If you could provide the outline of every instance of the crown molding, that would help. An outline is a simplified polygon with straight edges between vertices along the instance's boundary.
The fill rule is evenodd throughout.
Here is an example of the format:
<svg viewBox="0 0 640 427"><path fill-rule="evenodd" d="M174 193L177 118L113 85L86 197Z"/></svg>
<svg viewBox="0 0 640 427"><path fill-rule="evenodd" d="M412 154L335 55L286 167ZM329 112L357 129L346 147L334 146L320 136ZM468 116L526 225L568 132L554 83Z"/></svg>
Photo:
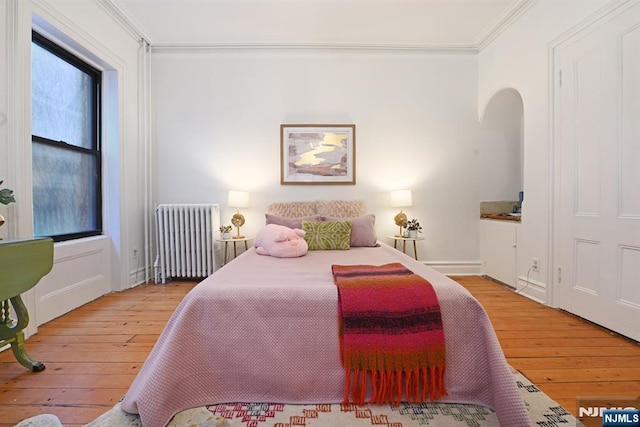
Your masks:
<svg viewBox="0 0 640 427"><path fill-rule="evenodd" d="M486 30L479 37L475 45L477 50L480 51L486 47L515 21L527 10L539 0L517 0L510 9L505 10L502 14L498 16L492 24L488 26Z"/></svg>
<svg viewBox="0 0 640 427"><path fill-rule="evenodd" d="M456 53L477 54L479 49L474 45L437 44L423 45L381 44L361 44L339 43L157 43L151 45L152 51L176 52L179 51L214 51L237 50L308 50L355 51L383 51L435 53Z"/></svg>
<svg viewBox="0 0 640 427"><path fill-rule="evenodd" d="M123 7L118 0L92 0L100 6L135 39L143 39L149 43L150 38L148 32L136 19L126 14Z"/></svg>
<svg viewBox="0 0 640 427"><path fill-rule="evenodd" d="M154 43L149 33L138 20L126 13L125 9L119 0L92 0L99 5L134 38L141 38L148 42L153 51L198 51L261 50L333 50L356 51L397 51L431 53L478 53L487 46L538 0L515 0L511 8L506 10L489 25L474 44L449 44L445 43L425 44L370 44L348 43L298 43L284 42L272 43L254 42L238 43L182 42L172 42Z"/></svg>

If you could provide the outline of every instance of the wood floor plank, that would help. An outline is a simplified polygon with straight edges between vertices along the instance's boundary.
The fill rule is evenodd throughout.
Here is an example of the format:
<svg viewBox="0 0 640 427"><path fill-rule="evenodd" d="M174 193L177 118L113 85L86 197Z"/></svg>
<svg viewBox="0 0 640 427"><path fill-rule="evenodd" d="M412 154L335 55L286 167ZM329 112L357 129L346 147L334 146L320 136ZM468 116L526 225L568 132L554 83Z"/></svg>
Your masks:
<svg viewBox="0 0 640 427"><path fill-rule="evenodd" d="M128 340L129 336L117 336L122 340L128 341L108 342L99 342L88 340L84 342L75 340L72 342L56 342L48 343L45 341L34 342L29 345L30 352L44 351L49 352L72 351L93 351L104 352L119 351L124 348L133 349L140 351L150 351L153 345L153 342L131 342Z"/></svg>
<svg viewBox="0 0 640 427"><path fill-rule="evenodd" d="M503 348L506 358L529 357L527 356L540 357L551 357L562 356L566 357L585 356L630 356L637 355L640 349L638 348L623 346L611 346L606 348L602 348L590 346L582 346L578 347L560 347L516 348Z"/></svg>
<svg viewBox="0 0 640 427"><path fill-rule="evenodd" d="M27 350L35 359L45 361L46 369L39 373L32 373L17 363L9 350L0 354L0 426L11 426L25 418L43 413L52 413L58 416L66 427L83 426L105 412L124 396L131 382L145 361L160 333L176 306L195 285L195 281L178 281L163 285L147 284L125 291L104 296L40 327L38 333L26 341ZM493 281L477 276L463 276L454 278L480 301L492 322L509 363L534 382L544 392L576 415L576 397L637 393L640 388L640 345L570 314L538 304Z"/></svg>
<svg viewBox="0 0 640 427"><path fill-rule="evenodd" d="M589 382L553 383L544 383L537 386L546 393L553 396L565 398L590 397L617 396L635 397L639 395L640 387L640 380L634 381L611 381Z"/></svg>
<svg viewBox="0 0 640 427"><path fill-rule="evenodd" d="M533 382L538 385L545 383L591 382L610 381L627 381L631 377L640 378L640 367L635 366L631 367L622 367L616 366L614 367L591 368L557 369L523 370L522 373Z"/></svg>
<svg viewBox="0 0 640 427"><path fill-rule="evenodd" d="M597 347L601 348L610 347L620 347L633 348L633 345L623 340L618 339L615 337L595 337L585 336L577 338L567 337L532 338L528 336L525 338L507 338L503 337L499 340L503 348L518 348L565 347Z"/></svg>
<svg viewBox="0 0 640 427"><path fill-rule="evenodd" d="M29 338L29 342L30 348L40 343L45 345L83 343L111 343L115 344L128 342L138 335L136 334L110 334L86 336L70 335L47 335L39 333Z"/></svg>
<svg viewBox="0 0 640 427"><path fill-rule="evenodd" d="M75 375L82 374L105 375L117 375L126 373L135 374L140 370L142 363L132 362L97 362L89 363L58 362L53 365L47 366L46 371L48 375ZM23 377L27 377L40 378L27 370L10 369L16 362L0 364L0 381L15 379L23 372Z"/></svg>
<svg viewBox="0 0 640 427"><path fill-rule="evenodd" d="M141 321L159 321L166 322L171 316L160 311L134 311L128 310L123 312L95 313L86 312L80 316L72 316L66 317L60 324L75 323L89 321L97 322L101 321L118 322Z"/></svg>
<svg viewBox="0 0 640 427"><path fill-rule="evenodd" d="M95 384L99 384L99 388L117 388L125 384L130 384L135 377L135 373L125 374L113 374L105 375L104 374L75 374L71 377L69 377L58 375L57 382L59 383L63 382L65 386L65 390L78 389L86 389L94 387ZM31 375L27 376L23 376L17 379L12 379L3 381L0 387L5 388L9 388L13 390L22 389L32 389L38 386L42 380L40 376ZM52 381L56 381L52 375L47 378ZM69 378L74 379L69 382Z"/></svg>
<svg viewBox="0 0 640 427"><path fill-rule="evenodd" d="M105 407L113 407L125 394L128 388L115 388L111 389L103 388L74 388L66 387L62 388L59 384L57 388L43 388L39 387L25 388L4 388L0 389L0 396L2 399L2 406L8 405L16 407L41 405L49 407L51 412L57 415L56 407L61 406L69 406L73 405L78 407L99 405ZM61 419L61 423L65 424L65 421ZM73 381L67 381L68 384Z"/></svg>
<svg viewBox="0 0 640 427"><path fill-rule="evenodd" d="M568 331L566 333L562 333L559 331L553 331L544 329L542 330L533 330L529 329L527 332L527 337L532 339L541 338L577 338L582 337L586 338L593 337L595 338L608 337L620 338L608 331L604 330L594 330L588 329ZM517 329L505 330L500 331L500 338L522 338L522 331Z"/></svg>
<svg viewBox="0 0 640 427"><path fill-rule="evenodd" d="M130 343L150 343L155 344L155 343L157 339L157 335L147 334L136 334L128 340L125 342Z"/></svg>
<svg viewBox="0 0 640 427"><path fill-rule="evenodd" d="M492 325L496 331L509 330L517 329L524 331L535 329L537 329L530 319L498 318L492 318ZM570 331L570 332L583 330L584 331L588 331L590 327L582 324L578 321L574 320L575 321L561 322L548 322L545 326L546 330L563 332L561 331ZM492 316L490 312L488 316Z"/></svg>
<svg viewBox="0 0 640 427"><path fill-rule="evenodd" d="M47 365L51 365L57 362L65 362L88 363L97 361L108 362L144 362L148 356L149 351L126 351L124 347L122 351L114 352L85 351L81 352L71 352L67 351L47 352L42 354L38 359Z"/></svg>
<svg viewBox="0 0 640 427"><path fill-rule="evenodd" d="M90 327L66 326L64 325L46 328L41 332L37 333L44 335L70 335L79 336L102 335L108 332L113 333L130 335L141 334L152 334L157 335L164 329L162 324L152 326L140 325L117 325L115 330L109 328L106 324L102 327Z"/></svg>
<svg viewBox="0 0 640 427"><path fill-rule="evenodd" d="M599 355L600 356L556 357L539 358L537 357L528 357L514 358L510 360L513 367L520 370L529 369L545 370L546 369L562 369L569 370L577 368L591 368L614 367L618 366L631 368L640 366L640 355L612 357Z"/></svg>
<svg viewBox="0 0 640 427"><path fill-rule="evenodd" d="M98 361L103 362L115 362L119 363L126 362L133 362L138 363L145 360L150 352L150 347L147 351L134 348L121 347L116 351L77 351L67 348L51 350L44 349L35 349L27 345L28 354L36 360L43 362L46 366L55 368L55 363L61 362L89 363ZM13 359L13 355L10 351L1 353L0 362L15 363L15 359Z"/></svg>

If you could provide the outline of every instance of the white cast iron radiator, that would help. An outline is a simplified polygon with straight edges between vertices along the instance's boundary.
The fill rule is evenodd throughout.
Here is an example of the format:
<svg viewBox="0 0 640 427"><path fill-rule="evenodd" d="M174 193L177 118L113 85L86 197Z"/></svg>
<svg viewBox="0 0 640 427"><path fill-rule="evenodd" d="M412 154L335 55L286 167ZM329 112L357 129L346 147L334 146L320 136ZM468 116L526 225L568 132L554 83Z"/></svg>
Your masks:
<svg viewBox="0 0 640 427"><path fill-rule="evenodd" d="M155 211L157 255L154 265L156 283L165 283L168 278L205 278L214 272L216 268L216 248L214 236L214 231L219 227L220 221L219 205L215 204L159 204Z"/></svg>

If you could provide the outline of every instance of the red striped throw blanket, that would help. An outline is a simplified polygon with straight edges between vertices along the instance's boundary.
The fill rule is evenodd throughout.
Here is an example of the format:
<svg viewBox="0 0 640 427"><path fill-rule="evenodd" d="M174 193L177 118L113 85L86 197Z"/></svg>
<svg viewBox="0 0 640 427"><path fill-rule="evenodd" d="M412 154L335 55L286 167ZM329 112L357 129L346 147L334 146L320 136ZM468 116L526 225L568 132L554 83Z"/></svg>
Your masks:
<svg viewBox="0 0 640 427"><path fill-rule="evenodd" d="M408 269L401 263L392 263L379 266L365 265L332 265L332 272L339 292L340 312L340 331L341 359L346 372L344 403L365 404L368 381L370 381L372 394L370 401L380 404L388 402L396 404L403 400L414 403L425 401L428 395L432 401L447 394L444 382L445 360L445 341L438 299L432 286L427 280Z"/></svg>

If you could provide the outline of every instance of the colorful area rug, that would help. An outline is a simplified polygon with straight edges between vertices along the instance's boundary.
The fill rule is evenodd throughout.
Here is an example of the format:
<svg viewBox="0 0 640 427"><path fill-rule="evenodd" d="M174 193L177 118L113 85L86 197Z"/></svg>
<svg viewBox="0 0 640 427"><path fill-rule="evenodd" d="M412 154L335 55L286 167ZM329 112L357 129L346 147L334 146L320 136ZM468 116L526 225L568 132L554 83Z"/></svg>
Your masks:
<svg viewBox="0 0 640 427"><path fill-rule="evenodd" d="M413 427L422 426L467 427L500 426L493 411L484 407L475 405L434 403L389 405L380 405L368 404L363 406L335 404L303 405L256 403L234 403L194 408L180 412L169 422L169 427L195 426L240 427L371 427ZM533 426L557 427L582 426L571 414L551 399L521 374L516 372L515 379L529 411ZM92 422L87 427L104 427L108 426L131 427L142 426L139 416L124 413L118 403L115 407Z"/></svg>

